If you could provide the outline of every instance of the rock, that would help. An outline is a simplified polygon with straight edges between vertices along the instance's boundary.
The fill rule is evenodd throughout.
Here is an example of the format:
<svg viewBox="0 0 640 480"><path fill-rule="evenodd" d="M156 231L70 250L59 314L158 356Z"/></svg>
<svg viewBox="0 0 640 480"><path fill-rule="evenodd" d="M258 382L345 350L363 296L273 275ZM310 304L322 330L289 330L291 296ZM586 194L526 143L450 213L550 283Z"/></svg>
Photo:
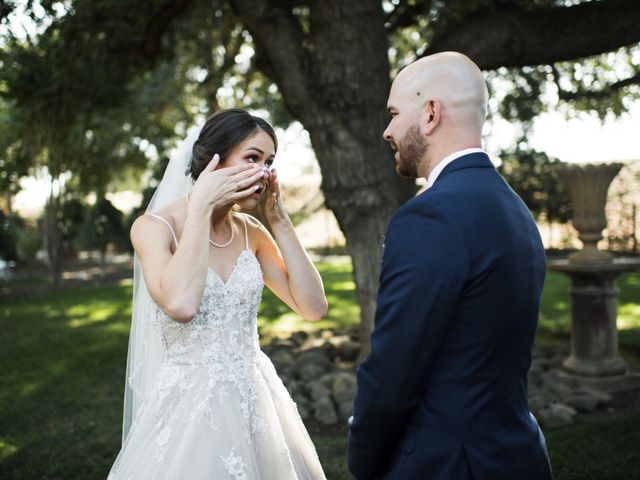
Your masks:
<svg viewBox="0 0 640 480"><path fill-rule="evenodd" d="M296 361L293 354L289 351L284 349L277 349L271 353L270 358L274 365L277 371L283 370L287 367L292 367L295 365Z"/></svg>
<svg viewBox="0 0 640 480"><path fill-rule="evenodd" d="M346 422L351 415L352 415L353 409L353 401L345 401L347 402L339 403L338 406L338 411L339 419Z"/></svg>
<svg viewBox="0 0 640 480"><path fill-rule="evenodd" d="M528 373L528 384L531 386L538 386L542 384L543 378L543 371L542 367L538 364L533 364Z"/></svg>
<svg viewBox="0 0 640 480"><path fill-rule="evenodd" d="M330 361L325 352L320 348L314 348L300 353L297 358L297 372L301 379L307 382L310 382L318 379L331 369L332 366Z"/></svg>
<svg viewBox="0 0 640 480"><path fill-rule="evenodd" d="M292 396L295 401L300 398L308 398L309 394L307 385L303 382L294 380L287 383L285 383L291 396Z"/></svg>
<svg viewBox="0 0 640 480"><path fill-rule="evenodd" d="M360 349L360 345L356 342L348 335L337 335L328 340L335 347L337 355L343 360L352 361L356 359Z"/></svg>
<svg viewBox="0 0 640 480"><path fill-rule="evenodd" d="M324 397L313 403L314 415L315 419L324 424L334 424L338 422L338 417L333 403L329 397Z"/></svg>
<svg viewBox="0 0 640 480"><path fill-rule="evenodd" d="M315 402L325 398L330 399L331 397L331 390L325 385L324 385L322 381L318 380L319 381L314 381L309 384L309 391L311 399Z"/></svg>
<svg viewBox="0 0 640 480"><path fill-rule="evenodd" d="M327 372L327 368L318 364L307 363L298 367L298 374L301 379L306 382L310 382L314 380L319 378Z"/></svg>
<svg viewBox="0 0 640 480"><path fill-rule="evenodd" d="M327 372L331 366L331 361L323 347L315 347L302 351L297 357L297 363L299 366L310 363L326 367Z"/></svg>
<svg viewBox="0 0 640 480"><path fill-rule="evenodd" d="M340 405L344 403L352 404L356 393L356 378L354 374L346 373L339 373L336 377L332 384L332 391L333 397L337 404Z"/></svg>
<svg viewBox="0 0 640 480"><path fill-rule="evenodd" d="M310 418L311 418L312 412L312 408L310 404L307 400L305 400L300 399L300 400L295 402L299 414L302 420L306 420Z"/></svg>
<svg viewBox="0 0 640 480"><path fill-rule="evenodd" d="M292 333L290 337L290 340L297 346L301 346L307 340L309 336L307 332L303 331L297 331L293 333Z"/></svg>
<svg viewBox="0 0 640 480"><path fill-rule="evenodd" d="M555 375L547 375L543 376L542 383L542 390L545 397L552 401L563 401L571 394L573 389L564 381L557 378Z"/></svg>
<svg viewBox="0 0 640 480"><path fill-rule="evenodd" d="M534 394L536 395L532 395L528 398L529 408L531 411L537 414L542 408L546 406L547 403L542 395L538 394Z"/></svg>
<svg viewBox="0 0 640 480"><path fill-rule="evenodd" d="M561 367L563 363L566 358L566 354L562 353L556 353L556 354L549 358L548 357L547 363L549 367Z"/></svg>
<svg viewBox="0 0 640 480"><path fill-rule="evenodd" d="M550 406L539 411L538 415L541 422L546 428L556 428L569 425L574 421L576 414L576 410L568 405L558 403L550 405Z"/></svg>
<svg viewBox="0 0 640 480"><path fill-rule="evenodd" d="M572 393L577 394L587 394L592 396L596 398L599 406L608 406L612 401L612 396L608 393L592 388L582 386L577 389Z"/></svg>
<svg viewBox="0 0 640 480"><path fill-rule="evenodd" d="M598 399L594 396L590 394L586 393L578 393L574 392L566 399L566 403L571 406L582 412L588 412L593 411L596 407L598 403Z"/></svg>

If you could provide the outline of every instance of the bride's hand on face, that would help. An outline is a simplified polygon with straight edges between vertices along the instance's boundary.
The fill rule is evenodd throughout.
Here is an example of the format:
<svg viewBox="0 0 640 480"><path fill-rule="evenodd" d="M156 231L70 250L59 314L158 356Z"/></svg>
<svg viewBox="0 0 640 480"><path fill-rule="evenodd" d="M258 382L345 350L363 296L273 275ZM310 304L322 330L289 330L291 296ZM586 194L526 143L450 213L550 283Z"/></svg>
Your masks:
<svg viewBox="0 0 640 480"><path fill-rule="evenodd" d="M214 210L238 201L253 194L259 187L258 181L266 175L258 164L246 164L217 169L220 161L219 155L215 154L212 159L199 176L193 187L189 204L202 206L210 210Z"/></svg>
<svg viewBox="0 0 640 480"><path fill-rule="evenodd" d="M264 214L267 221L272 225L287 218L287 216L280 192L279 183L276 168L271 168L267 182L267 191L265 192L264 207Z"/></svg>

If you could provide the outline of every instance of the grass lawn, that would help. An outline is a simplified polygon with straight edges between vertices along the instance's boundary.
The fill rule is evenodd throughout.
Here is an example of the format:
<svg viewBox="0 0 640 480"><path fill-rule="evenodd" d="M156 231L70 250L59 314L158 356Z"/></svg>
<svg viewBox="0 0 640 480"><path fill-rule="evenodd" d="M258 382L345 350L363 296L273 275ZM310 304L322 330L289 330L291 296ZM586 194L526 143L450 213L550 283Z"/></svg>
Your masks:
<svg viewBox="0 0 640 480"><path fill-rule="evenodd" d="M112 285L67 289L14 300L0 299L0 479L51 479L80 480L105 478L119 448L123 384L129 324L131 287L130 281ZM580 424L546 433L557 480L624 479L638 478L640 470L640 411L635 409L604 416L595 416ZM316 324L305 323L265 291L260 320L261 334L266 338L305 328L330 328L357 324L358 310L355 302L349 262L320 264L331 309L328 318ZM569 324L568 282L558 274L550 274L544 292L539 340L566 346ZM635 364L640 357L640 274L624 276L621 281L620 335L623 356ZM344 460L346 441L344 427L324 427L311 423L309 427L329 480L349 479Z"/></svg>

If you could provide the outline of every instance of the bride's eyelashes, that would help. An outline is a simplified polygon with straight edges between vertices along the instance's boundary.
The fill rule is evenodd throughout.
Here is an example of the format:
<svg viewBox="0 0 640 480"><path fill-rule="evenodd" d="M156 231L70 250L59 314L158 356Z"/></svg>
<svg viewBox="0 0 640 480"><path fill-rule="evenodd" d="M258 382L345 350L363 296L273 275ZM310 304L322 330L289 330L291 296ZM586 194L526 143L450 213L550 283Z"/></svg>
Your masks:
<svg viewBox="0 0 640 480"><path fill-rule="evenodd" d="M250 155L245 158L248 160L252 163L258 163L259 159L259 155ZM264 166L270 169L273 164L274 160L272 159L268 159L264 162Z"/></svg>

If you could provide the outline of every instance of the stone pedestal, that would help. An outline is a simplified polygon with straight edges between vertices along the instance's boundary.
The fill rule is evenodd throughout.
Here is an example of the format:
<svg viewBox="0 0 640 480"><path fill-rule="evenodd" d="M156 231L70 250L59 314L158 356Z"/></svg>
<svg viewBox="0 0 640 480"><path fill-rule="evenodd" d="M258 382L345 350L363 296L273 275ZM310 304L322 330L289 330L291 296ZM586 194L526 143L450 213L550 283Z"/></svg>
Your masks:
<svg viewBox="0 0 640 480"><path fill-rule="evenodd" d="M571 353L562 365L566 371L589 384L611 392L617 382L610 381L617 376L621 379L628 374L628 367L620 357L618 351L618 340L616 320L617 316L617 299L619 291L616 285L616 278L623 273L640 269L640 258L627 259L619 258L608 264L598 264L574 263L567 260L549 262L549 269L566 273L572 281L571 294L572 299L571 316Z"/></svg>

